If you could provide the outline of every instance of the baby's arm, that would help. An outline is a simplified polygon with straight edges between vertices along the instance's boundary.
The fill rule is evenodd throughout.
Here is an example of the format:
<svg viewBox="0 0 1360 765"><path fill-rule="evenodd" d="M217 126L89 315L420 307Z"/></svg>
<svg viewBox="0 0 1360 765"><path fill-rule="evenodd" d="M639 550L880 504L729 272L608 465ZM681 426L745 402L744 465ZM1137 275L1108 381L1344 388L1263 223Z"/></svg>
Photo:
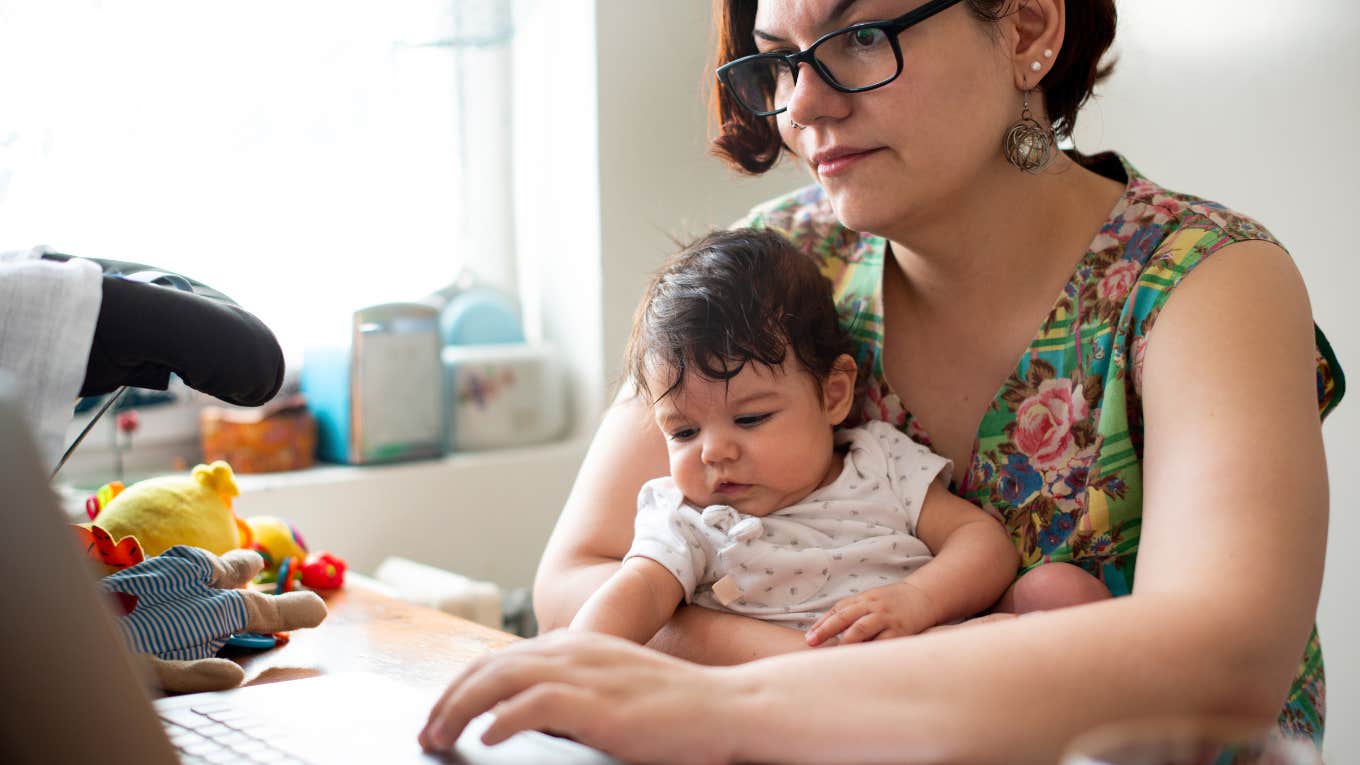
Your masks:
<svg viewBox="0 0 1360 765"><path fill-rule="evenodd" d="M901 582L869 590L838 602L809 629L806 642L813 647L839 634L839 643L844 643L910 635L981 612L996 602L1014 579L1019 565L1018 553L1001 523L965 500L952 494L937 480L928 488L917 523L916 534L935 556Z"/></svg>
<svg viewBox="0 0 1360 765"><path fill-rule="evenodd" d="M611 578L585 602L570 624L570 630L600 632L623 637L641 644L647 643L663 625L667 623L684 597L683 587L674 574L661 564L648 557L629 557Z"/></svg>

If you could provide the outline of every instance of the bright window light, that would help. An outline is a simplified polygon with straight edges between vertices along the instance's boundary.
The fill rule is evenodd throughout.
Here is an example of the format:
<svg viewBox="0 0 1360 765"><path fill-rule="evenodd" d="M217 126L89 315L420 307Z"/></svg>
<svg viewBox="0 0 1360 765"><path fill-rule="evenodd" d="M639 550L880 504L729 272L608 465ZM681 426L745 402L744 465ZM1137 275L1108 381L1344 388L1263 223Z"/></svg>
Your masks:
<svg viewBox="0 0 1360 765"><path fill-rule="evenodd" d="M458 277L468 227L459 135L461 120L476 105L460 104L455 50L426 42L444 39L449 12L427 1L424 14L399 11L405 4L325 0L12 0L0 4L0 250L44 244L69 254L140 262L186 274L230 295L276 330L292 358L305 344L334 335L354 308L384 301L416 299Z"/></svg>

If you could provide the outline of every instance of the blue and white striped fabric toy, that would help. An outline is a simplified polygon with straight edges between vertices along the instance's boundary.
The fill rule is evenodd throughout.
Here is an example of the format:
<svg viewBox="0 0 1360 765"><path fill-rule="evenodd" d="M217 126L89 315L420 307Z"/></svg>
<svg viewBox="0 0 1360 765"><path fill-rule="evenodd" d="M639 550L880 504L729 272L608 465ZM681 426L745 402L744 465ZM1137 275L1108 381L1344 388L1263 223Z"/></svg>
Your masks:
<svg viewBox="0 0 1360 765"><path fill-rule="evenodd" d="M252 550L233 550L220 557L197 547L177 545L158 555L102 578L100 586L120 600L127 612L119 621L119 627L132 650L149 658L163 689L175 691L217 690L237 686L245 675L236 663L214 657L234 632L271 633L318 625L326 615L325 603L313 592L292 592L277 596L239 588L255 576L264 565L261 556Z"/></svg>

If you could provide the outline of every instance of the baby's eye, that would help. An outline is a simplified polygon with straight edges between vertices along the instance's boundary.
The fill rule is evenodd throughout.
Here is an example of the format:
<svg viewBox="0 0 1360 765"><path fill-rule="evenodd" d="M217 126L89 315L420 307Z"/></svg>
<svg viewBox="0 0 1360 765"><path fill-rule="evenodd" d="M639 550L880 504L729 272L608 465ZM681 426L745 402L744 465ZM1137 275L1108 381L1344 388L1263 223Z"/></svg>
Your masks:
<svg viewBox="0 0 1360 765"><path fill-rule="evenodd" d="M762 414L739 416L734 420L739 426L750 427L757 425L769 419L773 413L764 413Z"/></svg>
<svg viewBox="0 0 1360 765"><path fill-rule="evenodd" d="M669 438L674 441L686 441L694 437L697 433L697 429L691 428L684 428L674 431L669 434Z"/></svg>

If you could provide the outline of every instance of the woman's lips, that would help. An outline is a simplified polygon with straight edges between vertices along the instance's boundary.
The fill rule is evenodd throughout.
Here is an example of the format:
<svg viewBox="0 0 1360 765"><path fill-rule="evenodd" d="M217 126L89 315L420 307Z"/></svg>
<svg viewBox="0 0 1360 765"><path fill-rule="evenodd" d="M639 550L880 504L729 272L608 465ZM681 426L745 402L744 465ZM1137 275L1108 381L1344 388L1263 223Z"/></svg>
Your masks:
<svg viewBox="0 0 1360 765"><path fill-rule="evenodd" d="M843 174L860 161L874 154L882 149L868 149L864 150L838 151L814 157L817 174L822 177L830 177Z"/></svg>

